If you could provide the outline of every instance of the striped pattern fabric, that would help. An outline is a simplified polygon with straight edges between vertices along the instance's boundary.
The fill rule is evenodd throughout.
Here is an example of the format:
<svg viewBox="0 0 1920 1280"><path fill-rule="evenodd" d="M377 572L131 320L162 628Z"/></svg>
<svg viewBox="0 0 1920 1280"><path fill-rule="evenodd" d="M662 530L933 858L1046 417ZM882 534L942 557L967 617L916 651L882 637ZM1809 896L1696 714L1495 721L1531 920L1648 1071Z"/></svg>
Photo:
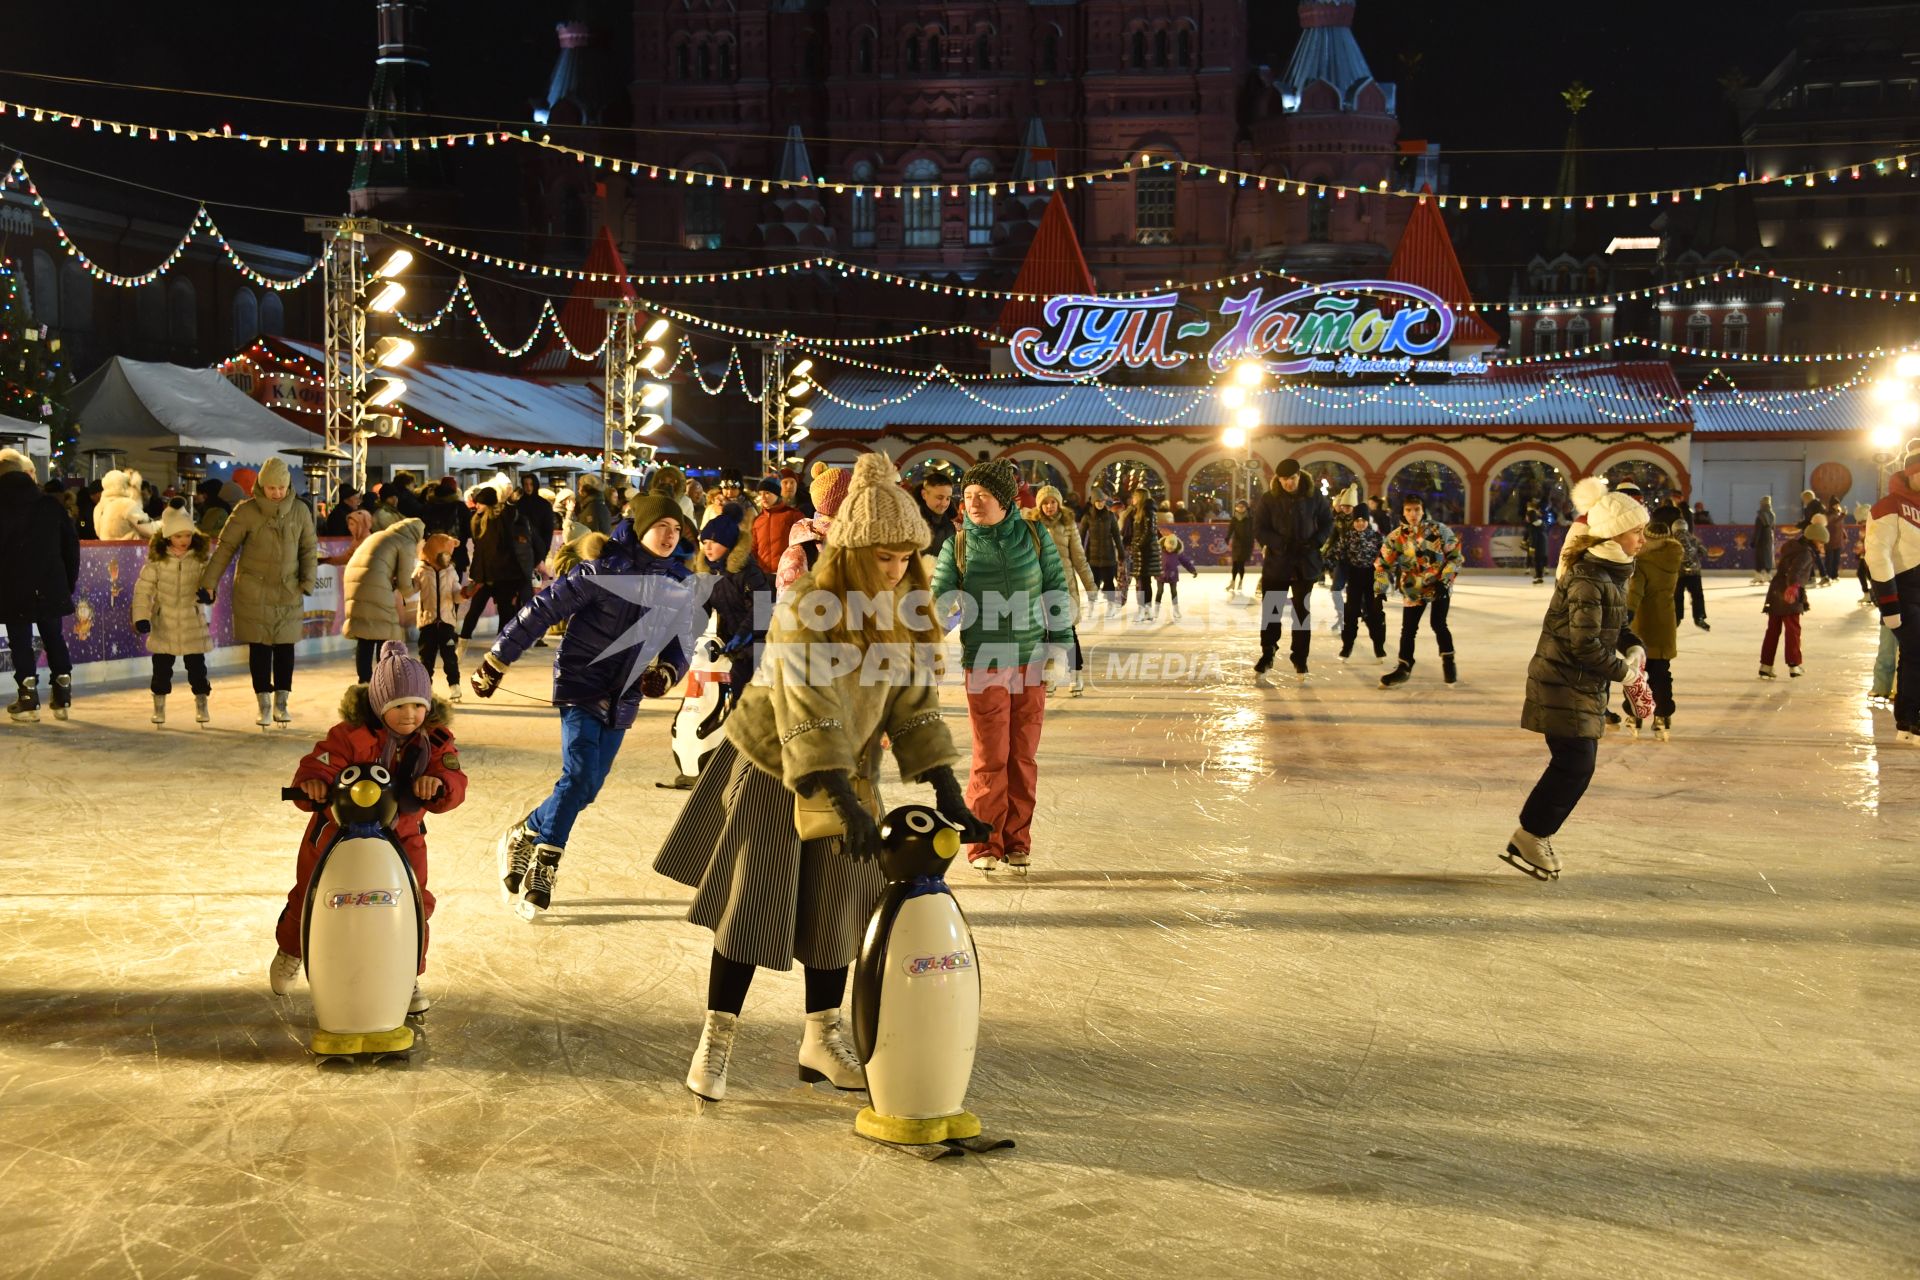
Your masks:
<svg viewBox="0 0 1920 1280"><path fill-rule="evenodd" d="M793 823L793 795L780 782L742 757L725 741L702 769L701 778L653 863L656 871L697 890L687 919L714 932L714 949L729 960L788 971L796 960L808 968L833 969L850 965L857 956L866 923L885 886L877 862L854 863L840 852L840 838L799 842Z"/></svg>

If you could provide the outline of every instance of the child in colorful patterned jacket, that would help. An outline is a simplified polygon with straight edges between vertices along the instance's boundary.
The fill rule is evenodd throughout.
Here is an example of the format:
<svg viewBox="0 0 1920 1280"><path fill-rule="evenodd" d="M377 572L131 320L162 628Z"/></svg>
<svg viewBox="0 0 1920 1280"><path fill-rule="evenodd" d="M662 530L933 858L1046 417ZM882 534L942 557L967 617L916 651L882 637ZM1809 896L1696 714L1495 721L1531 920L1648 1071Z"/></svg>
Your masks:
<svg viewBox="0 0 1920 1280"><path fill-rule="evenodd" d="M1457 679L1453 639L1447 624L1451 587L1465 559L1457 537L1446 525L1425 518L1424 499L1413 493L1402 498L1402 522L1384 539L1375 565L1374 588L1382 597L1395 588L1404 596L1398 666L1381 678L1381 687L1393 687L1409 680L1414 663L1414 643L1422 618L1431 609L1431 625L1441 654L1444 682L1454 684Z"/></svg>

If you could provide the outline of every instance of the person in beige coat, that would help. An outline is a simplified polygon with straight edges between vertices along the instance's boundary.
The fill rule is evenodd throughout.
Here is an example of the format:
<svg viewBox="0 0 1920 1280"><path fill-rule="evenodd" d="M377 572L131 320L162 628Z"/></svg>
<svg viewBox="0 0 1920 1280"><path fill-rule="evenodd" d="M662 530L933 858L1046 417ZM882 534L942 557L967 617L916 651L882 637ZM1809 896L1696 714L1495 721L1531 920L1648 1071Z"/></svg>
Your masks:
<svg viewBox="0 0 1920 1280"><path fill-rule="evenodd" d="M292 495L290 470L283 460L273 457L260 466L253 496L236 506L202 575L200 600L209 605L230 562L238 560L232 585L233 639L249 646L250 671L259 706L259 727L290 724L289 700L294 662L294 647L302 632L304 597L314 589L318 577L315 526L310 510Z"/></svg>
<svg viewBox="0 0 1920 1280"><path fill-rule="evenodd" d="M178 498L164 512L149 546L149 559L140 571L132 595L132 618L136 631L145 636L152 663L150 688L153 698L152 724L165 724L165 702L171 691L175 656L183 658L199 724L208 724L211 689L205 656L213 646L207 619L197 597L209 554L209 543Z"/></svg>
<svg viewBox="0 0 1920 1280"><path fill-rule="evenodd" d="M655 859L655 869L697 890L687 918L714 932L705 1025L686 1080L689 1090L712 1101L722 1098L738 1018L756 967L788 970L797 959L805 970L806 1023L799 1051L799 1076L849 1090L865 1087L864 1070L843 1029L839 1007L866 920L885 885L877 867L881 737L887 737L904 781L931 784L939 812L960 825L966 840L985 838L952 771L959 756L940 712L934 665L940 638L928 605L924 549L931 533L884 453L862 456L814 571L798 579L774 614L762 663L726 724L726 741L702 771L699 784ZM823 829L803 838L801 817ZM869 601L882 605L853 612L848 603Z"/></svg>
<svg viewBox="0 0 1920 1280"><path fill-rule="evenodd" d="M406 642L408 635L400 614L400 598L415 595L413 579L425 530L423 519L407 517L373 534L355 549L344 570L345 619L342 633L356 641L356 674L363 684L371 679L375 659L386 640Z"/></svg>
<svg viewBox="0 0 1920 1280"><path fill-rule="evenodd" d="M1071 696L1080 696L1084 691L1084 657L1077 634L1077 626L1086 608L1095 598L1096 583L1072 514L1065 506L1059 488L1045 484L1036 493L1036 505L1024 512L1025 518L1037 524L1051 535L1066 575L1073 608Z"/></svg>

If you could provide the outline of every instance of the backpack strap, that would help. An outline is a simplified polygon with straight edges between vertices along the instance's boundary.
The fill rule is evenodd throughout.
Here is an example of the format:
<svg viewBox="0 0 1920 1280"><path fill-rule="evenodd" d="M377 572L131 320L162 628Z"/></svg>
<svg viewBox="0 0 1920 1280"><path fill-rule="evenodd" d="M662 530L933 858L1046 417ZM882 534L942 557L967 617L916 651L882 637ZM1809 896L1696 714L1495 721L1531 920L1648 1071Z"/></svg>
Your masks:
<svg viewBox="0 0 1920 1280"><path fill-rule="evenodd" d="M953 539L955 554L955 566L957 574L963 579L965 574L965 559L966 531L964 526L954 532Z"/></svg>

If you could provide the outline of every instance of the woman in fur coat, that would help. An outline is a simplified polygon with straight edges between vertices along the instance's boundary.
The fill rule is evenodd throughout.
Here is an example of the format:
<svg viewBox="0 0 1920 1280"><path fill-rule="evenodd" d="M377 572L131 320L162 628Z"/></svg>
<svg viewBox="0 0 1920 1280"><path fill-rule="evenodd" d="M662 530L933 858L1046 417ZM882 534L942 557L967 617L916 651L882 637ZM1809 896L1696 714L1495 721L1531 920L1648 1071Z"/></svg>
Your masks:
<svg viewBox="0 0 1920 1280"><path fill-rule="evenodd" d="M865 1088L864 1070L843 1027L839 1006L867 917L885 885L877 866L881 738L887 737L904 781L931 783L939 812L962 826L965 839L983 838L952 769L958 755L940 713L933 668L940 636L924 603L912 610L910 594L929 590L922 550L932 535L886 454L869 453L855 464L851 484L814 571L800 579L773 619L762 670L726 723L726 741L714 755L654 862L654 869L697 890L687 918L714 932L705 1024L686 1079L687 1088L709 1100L723 1099L738 1021L755 969L804 967L806 1021L798 1055L800 1078L846 1089ZM796 804L832 811L815 817L838 832L801 839ZM850 623L849 601L881 602Z"/></svg>

